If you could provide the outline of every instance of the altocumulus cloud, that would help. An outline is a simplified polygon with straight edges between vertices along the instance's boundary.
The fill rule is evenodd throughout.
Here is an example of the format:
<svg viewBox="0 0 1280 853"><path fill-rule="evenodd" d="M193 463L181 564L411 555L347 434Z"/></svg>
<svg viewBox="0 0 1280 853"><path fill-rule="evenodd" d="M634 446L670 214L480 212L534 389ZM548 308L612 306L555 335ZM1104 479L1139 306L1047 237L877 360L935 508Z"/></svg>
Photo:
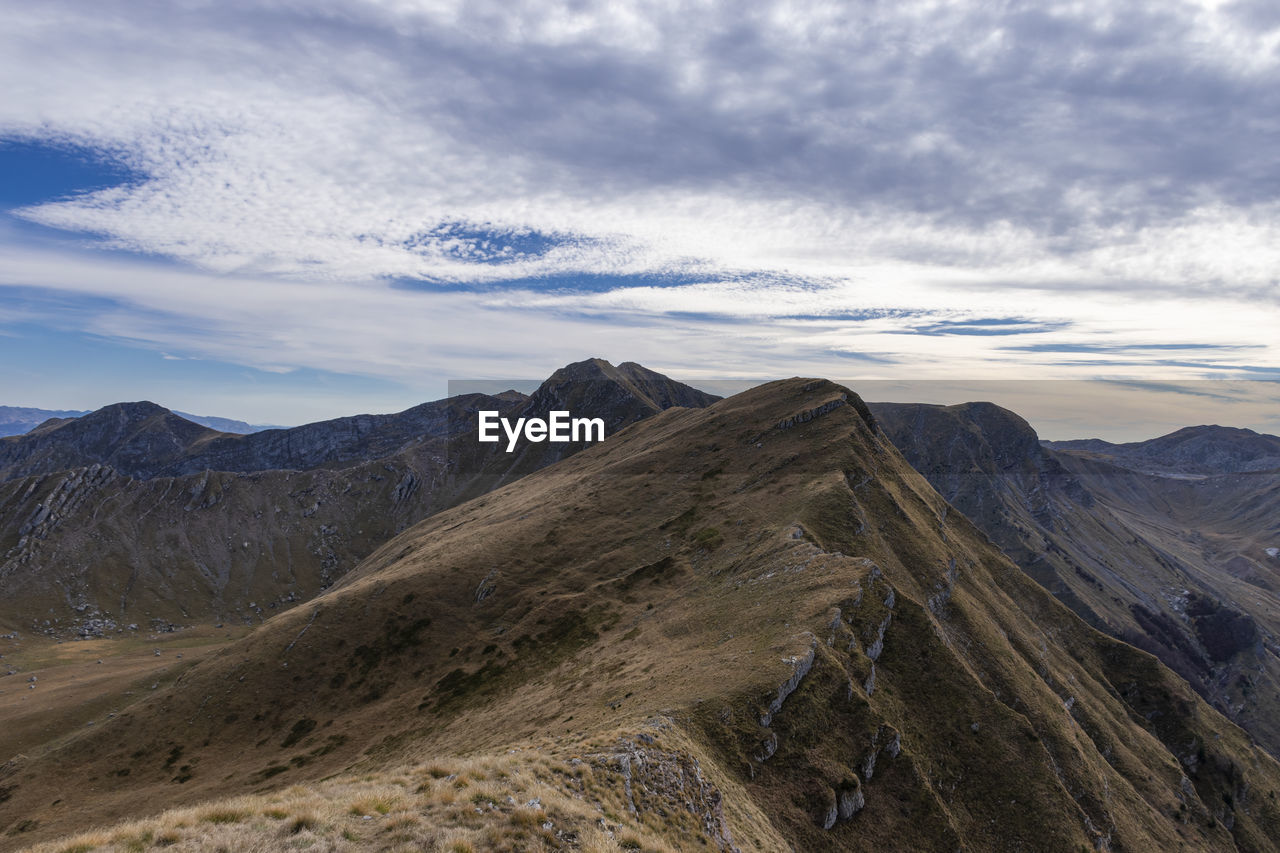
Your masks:
<svg viewBox="0 0 1280 853"><path fill-rule="evenodd" d="M334 368L325 353L336 317L363 324L343 362L353 371L393 376L449 356L479 365L511 354L457 340L456 327L470 313L534 346L553 337L544 367L635 330L627 353L672 368L765 373L848 369L850 353L881 374L894 369L977 374L1018 364L1050 376L1108 372L1125 347L1125 370L1200 375L1218 360L1239 372L1280 366L1274 346L1280 261L1280 172L1273 154L1280 127L1280 18L1267 3L873 3L221 2L49 2L6 5L0 44L0 137L94 151L137 176L123 185L24 206L13 215L62 231L95 235L87 251L158 255L186 267L173 275L144 270L96 274L92 256L26 245L13 229L0 235L9 264L0 284L112 299L118 310L94 319L95 332L248 364ZM1196 349L1196 361L1173 363L1155 347L1172 343ZM288 329L267 331L264 311Z"/></svg>

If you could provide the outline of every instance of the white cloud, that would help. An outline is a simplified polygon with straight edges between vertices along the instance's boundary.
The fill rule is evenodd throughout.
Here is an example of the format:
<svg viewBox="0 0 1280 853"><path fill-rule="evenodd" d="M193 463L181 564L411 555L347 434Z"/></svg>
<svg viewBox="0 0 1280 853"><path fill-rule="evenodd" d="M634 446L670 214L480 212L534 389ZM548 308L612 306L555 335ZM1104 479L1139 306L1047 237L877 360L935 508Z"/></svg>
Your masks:
<svg viewBox="0 0 1280 853"><path fill-rule="evenodd" d="M621 334L631 357L721 372L831 372L831 352L877 354L865 369L978 374L1020 365L1057 373L1195 371L1156 351L1059 354L1006 348L1038 341L1066 346L1249 345L1248 364L1273 367L1280 224L1272 144L1280 117L1275 33L1229 7L1095 3L958 4L718 3L117 2L7 4L0 42L0 135L89 146L112 154L144 177L132 185L29 207L19 214L44 225L100 235L105 245L177 259L194 270L180 273L6 247L5 283L106 297L118 305L89 328L170 351L276 368L304 366L396 377L499 372L522 352L538 353L541 369L590 353L613 353ZM686 288L630 286L604 293L546 292L524 279L584 275L683 277ZM1048 330L1036 335L908 334L925 325L995 317L1021 317ZM518 282L518 287L476 293L416 292L388 287L387 278L470 285ZM858 312L880 312L878 319L838 320ZM1200 361L1234 357L1206 350Z"/></svg>

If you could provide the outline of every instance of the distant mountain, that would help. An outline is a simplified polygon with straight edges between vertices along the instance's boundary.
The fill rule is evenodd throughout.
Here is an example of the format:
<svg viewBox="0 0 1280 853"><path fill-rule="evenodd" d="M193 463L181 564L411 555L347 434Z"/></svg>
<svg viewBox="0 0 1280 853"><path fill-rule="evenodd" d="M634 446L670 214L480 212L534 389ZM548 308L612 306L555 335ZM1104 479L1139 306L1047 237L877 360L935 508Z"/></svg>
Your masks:
<svg viewBox="0 0 1280 853"><path fill-rule="evenodd" d="M589 360L560 369L533 394L465 395L423 404L393 415L363 415L247 435L228 435L196 425L154 404L120 404L0 442L0 623L59 634L107 634L128 625L185 624L207 617L254 621L317 594L397 532L432 514L578 452L585 444L527 444L509 455L501 445L475 443L476 411L493 409L508 417L534 417L568 405L575 415L605 419L608 435L674 404L703 405L716 399L641 367Z"/></svg>
<svg viewBox="0 0 1280 853"><path fill-rule="evenodd" d="M474 411L482 407L477 403L461 413L455 403L457 397L418 406L395 415L361 415L250 435L220 437L180 461L156 467L154 475L180 475L205 470L245 472L284 469L339 468L404 451L427 436L438 438L475 434ZM616 367L601 359L590 359L556 370L530 397L511 390L488 398L486 406L513 420L523 417L547 417L552 410L568 410L576 416L604 416L606 436L629 424L673 406L703 407L719 399L631 362ZM583 446L523 443L519 455L508 455L499 447L480 447L470 440L454 446L451 461L465 473L496 476L518 471L525 473L565 457ZM485 459L463 456L480 452Z"/></svg>
<svg viewBox="0 0 1280 853"><path fill-rule="evenodd" d="M278 425L252 424L239 420L215 416L195 415L175 410L175 414L193 422L222 432L242 434L247 434L272 429L282 429L287 428Z"/></svg>
<svg viewBox="0 0 1280 853"><path fill-rule="evenodd" d="M200 446L221 433L189 421L154 403L143 401L114 404L76 418L47 421L28 433L0 439L0 480L26 475L59 471L96 464L108 465L129 476L142 477L197 452Z"/></svg>
<svg viewBox="0 0 1280 853"><path fill-rule="evenodd" d="M255 471L342 468L401 452L428 438L438 439L476 428L454 398L419 405L396 414L349 416L286 429L273 429L247 434L218 434L151 403L115 404L71 422L51 424L34 434L0 440L0 480L19 475L51 472L98 463L139 479L199 473L204 470L246 473ZM530 398L513 390L489 399L492 408L512 417L544 417L555 409L605 416L606 434L671 406L705 406L717 398L630 362L616 367L598 358L561 367ZM565 455L566 445L532 445L536 468ZM503 457L498 459L531 469L530 460Z"/></svg>
<svg viewBox="0 0 1280 853"><path fill-rule="evenodd" d="M78 417L88 412L84 411L48 410L36 408L5 406L0 406L0 437L21 434L52 418L62 419Z"/></svg>
<svg viewBox="0 0 1280 853"><path fill-rule="evenodd" d="M1218 427L1192 427L1149 442L1115 446L1095 439L1078 442L1039 442L1032 427L1015 414L988 403L942 406L872 403L878 421L910 462L955 506L992 538L1021 568L1094 626L1154 653L1274 753L1280 756L1280 562L1264 549L1280 544L1280 474L1240 470L1266 466L1273 437Z"/></svg>
<svg viewBox="0 0 1280 853"><path fill-rule="evenodd" d="M1043 442L1048 447L1055 450L1092 453L1107 459L1118 466L1141 472L1169 476L1209 476L1227 473L1267 471L1280 469L1280 437L1258 433L1252 430L1212 425L1202 425L1183 428L1164 436L1140 442L1114 444L1098 439Z"/></svg>
<svg viewBox="0 0 1280 853"><path fill-rule="evenodd" d="M1153 657L1092 629L1015 566L904 461L853 392L829 381L796 379L766 384L704 408L668 408L616 432L607 441L407 529L307 605L292 608L161 683L148 678L129 700L96 702L3 766L0 844L23 847L112 821L157 816L50 845L50 850L171 844L176 849L374 849L815 851L1267 851L1280 835L1280 765Z"/></svg>
<svg viewBox="0 0 1280 853"><path fill-rule="evenodd" d="M78 417L91 413L87 410L81 411L47 410L35 408L0 406L0 437L23 434L51 419L65 419ZM223 432L238 433L245 434L278 427L267 425L252 425L240 420L211 416L194 415L174 410L174 414L193 422Z"/></svg>

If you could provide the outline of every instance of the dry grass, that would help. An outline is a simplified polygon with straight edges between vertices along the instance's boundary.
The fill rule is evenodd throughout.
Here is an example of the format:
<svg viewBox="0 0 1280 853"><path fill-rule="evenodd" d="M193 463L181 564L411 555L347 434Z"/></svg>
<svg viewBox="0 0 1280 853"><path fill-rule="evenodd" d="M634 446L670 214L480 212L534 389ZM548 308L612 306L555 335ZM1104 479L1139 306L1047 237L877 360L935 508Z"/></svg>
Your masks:
<svg viewBox="0 0 1280 853"><path fill-rule="evenodd" d="M581 762L575 767L530 749L519 754L432 762L418 767L323 782L312 787L296 786L271 794L242 796L165 812L153 818L116 825L33 847L32 853L176 851L244 851L248 853L300 849L312 851L441 851L447 853L494 851L644 851L674 853L677 849L654 828L619 815L628 815L619 781L611 770Z"/></svg>

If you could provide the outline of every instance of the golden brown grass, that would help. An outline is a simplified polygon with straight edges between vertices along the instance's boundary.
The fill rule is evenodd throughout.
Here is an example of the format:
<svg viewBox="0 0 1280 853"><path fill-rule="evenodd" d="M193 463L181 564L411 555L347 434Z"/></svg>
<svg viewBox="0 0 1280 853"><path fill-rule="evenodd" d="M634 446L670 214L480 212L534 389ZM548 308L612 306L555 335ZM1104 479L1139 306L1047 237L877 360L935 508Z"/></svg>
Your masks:
<svg viewBox="0 0 1280 853"><path fill-rule="evenodd" d="M669 853L680 849L661 837L661 830L627 817L623 794L611 770L582 762L575 767L530 749L519 754L431 762L421 766L289 788L272 794L248 795L168 811L149 819L128 822L33 847L32 853L234 850L249 853L283 850L346 851L528 851L578 850L599 853L634 850Z"/></svg>

